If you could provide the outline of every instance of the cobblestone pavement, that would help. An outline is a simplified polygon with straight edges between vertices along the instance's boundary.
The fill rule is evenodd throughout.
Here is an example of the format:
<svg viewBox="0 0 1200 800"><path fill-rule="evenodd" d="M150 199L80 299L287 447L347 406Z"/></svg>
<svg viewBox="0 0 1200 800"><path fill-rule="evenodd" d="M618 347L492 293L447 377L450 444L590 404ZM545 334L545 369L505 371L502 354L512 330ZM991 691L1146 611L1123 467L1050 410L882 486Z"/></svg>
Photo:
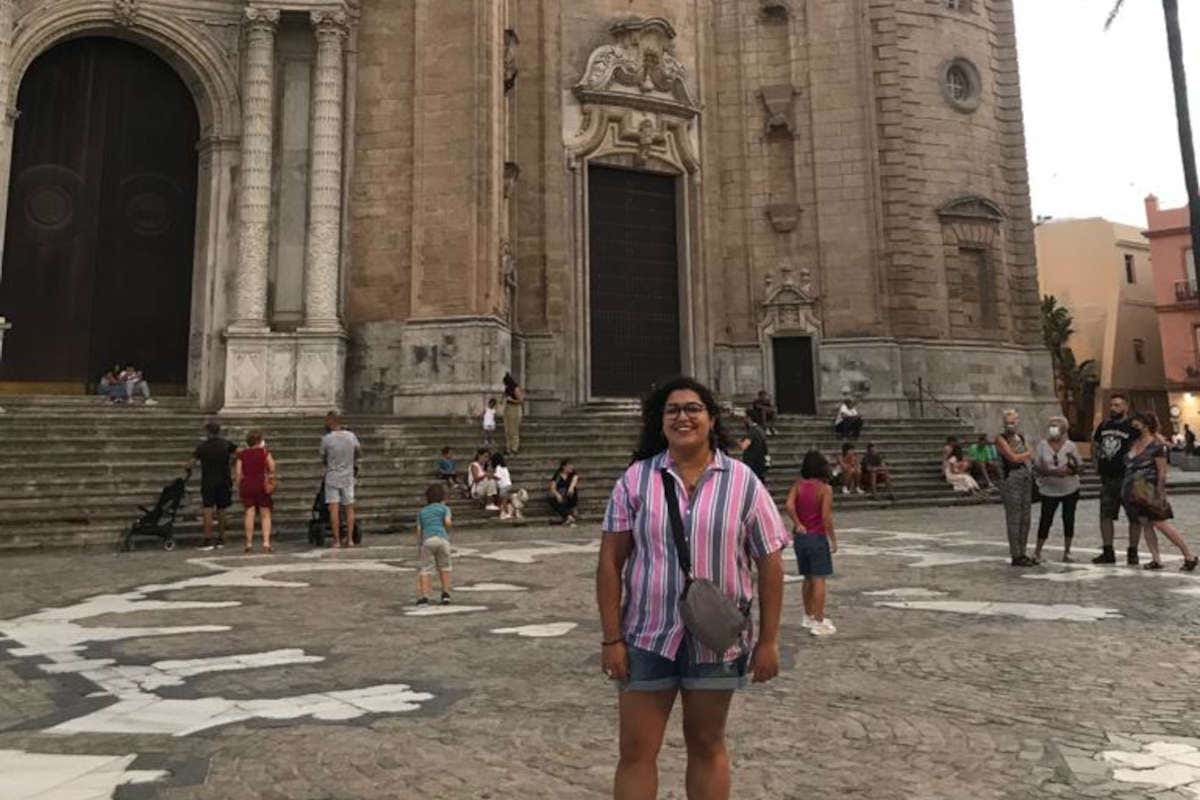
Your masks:
<svg viewBox="0 0 1200 800"><path fill-rule="evenodd" d="M413 616L415 547L407 540L379 537L357 552L312 554L294 545L273 556L150 551L129 555L72 552L7 558L0 596L0 758L0 797L330 800L377 798L579 798L607 796L615 757L614 692L598 672L598 638L592 587L597 530L532 528L457 536L456 586L454 613ZM1200 798L1200 625L1200 578L1178 574L1176 557L1163 573L1052 563L1029 571L1007 567L1000 508L878 511L844 515L829 610L839 633L819 640L801 631L798 584L789 583L785 608L784 673L775 681L739 694L730 723L736 799L755 798L1178 798ZM663 798L682 798L683 750L676 717L661 761ZM1081 505L1078 556L1091 558L1097 539L1094 502ZM1179 498L1176 507L1183 529L1200 530L1200 499ZM1056 530L1047 554L1056 558L1061 541Z"/></svg>

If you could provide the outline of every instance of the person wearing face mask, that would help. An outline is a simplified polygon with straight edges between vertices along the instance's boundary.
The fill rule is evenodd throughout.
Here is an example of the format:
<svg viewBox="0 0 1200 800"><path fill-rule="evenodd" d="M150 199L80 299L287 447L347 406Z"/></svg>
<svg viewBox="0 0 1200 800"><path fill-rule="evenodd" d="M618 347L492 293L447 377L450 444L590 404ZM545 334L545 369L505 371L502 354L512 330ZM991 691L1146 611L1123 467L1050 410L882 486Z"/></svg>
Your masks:
<svg viewBox="0 0 1200 800"><path fill-rule="evenodd" d="M1002 460L1004 478L1000 491L1005 513L1012 566L1023 567L1035 566L1040 562L1026 555L1031 519L1033 480L1031 466L1034 456L1019 428L1019 415L1015 409L1009 409L1003 413L1004 430L995 441Z"/></svg>
<svg viewBox="0 0 1200 800"><path fill-rule="evenodd" d="M1159 424L1157 416L1150 411L1134 414L1131 423L1137 437L1127 452L1123 496L1127 516L1133 525L1138 525L1144 531L1152 559L1143 568L1147 570L1162 570L1162 565L1155 529L1161 531L1181 552L1184 558L1182 571L1194 571L1200 563L1200 559L1192 552L1181 534L1172 522L1173 512L1166 496L1166 483L1168 467L1167 445L1158 434Z"/></svg>
<svg viewBox="0 0 1200 800"><path fill-rule="evenodd" d="M1047 438L1039 442L1035 451L1033 466L1041 501L1038 528L1037 542L1033 559L1039 561L1058 507L1062 506L1064 546L1062 560L1068 563L1072 561L1070 553L1074 532L1075 511L1080 496L1079 455L1075 445L1067 436L1068 422L1063 416L1052 417L1047 430Z"/></svg>
<svg viewBox="0 0 1200 800"><path fill-rule="evenodd" d="M1129 407L1127 397L1115 392L1109 400L1109 418L1097 427L1093 436L1093 456L1101 481L1100 504L1100 525L1102 540L1102 552L1091 561L1096 564L1116 564L1114 547L1114 522L1118 519L1122 503L1122 489L1126 468L1126 456L1133 441L1137 438L1128 416ZM1141 529L1130 520L1127 564L1138 565L1138 543Z"/></svg>

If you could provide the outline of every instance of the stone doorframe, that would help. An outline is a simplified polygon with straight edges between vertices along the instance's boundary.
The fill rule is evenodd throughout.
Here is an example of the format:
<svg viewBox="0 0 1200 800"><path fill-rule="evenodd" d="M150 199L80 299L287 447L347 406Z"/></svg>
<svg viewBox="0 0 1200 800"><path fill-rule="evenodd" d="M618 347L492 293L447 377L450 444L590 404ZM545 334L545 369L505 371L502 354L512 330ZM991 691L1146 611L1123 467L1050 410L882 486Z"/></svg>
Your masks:
<svg viewBox="0 0 1200 800"><path fill-rule="evenodd" d="M32 62L41 54L63 42L86 36L105 36L125 40L154 52L171 66L187 86L195 102L201 126L196 205L196 221L188 359L188 393L206 406L220 402L224 372L224 348L220 335L226 313L219 267L232 261L235 233L232 222L233 181L241 126L238 92L238 69L231 55L200 26L165 11L142 4L104 0L60 0L36 7L16 22L12 0L0 0L0 231L0 265L2 260L11 167L14 124L19 113L16 103L21 81ZM230 18L236 25L240 9L230 9Z"/></svg>
<svg viewBox="0 0 1200 800"><path fill-rule="evenodd" d="M772 388L774 398L779 399L775 379L774 354L774 339L790 337L807 337L811 339L814 398L819 410L821 393L820 347L822 324L816 308L817 298L813 291L811 276L808 270L802 270L797 280L790 269L783 269L778 282L771 276L767 276L763 302L759 311L758 337L762 360L763 384Z"/></svg>
<svg viewBox="0 0 1200 800"><path fill-rule="evenodd" d="M675 176L681 334L681 371L707 381L707 320L702 248L700 163L693 137L699 106L688 87L686 70L673 56L674 29L665 19L624 19L610 25L609 31L616 43L601 46L592 51L582 78L572 91L580 104L581 121L578 132L565 142L569 172L572 257L575 311L571 349L576 367L570 402L585 403L594 399L591 388L589 223L588 166L593 163Z"/></svg>

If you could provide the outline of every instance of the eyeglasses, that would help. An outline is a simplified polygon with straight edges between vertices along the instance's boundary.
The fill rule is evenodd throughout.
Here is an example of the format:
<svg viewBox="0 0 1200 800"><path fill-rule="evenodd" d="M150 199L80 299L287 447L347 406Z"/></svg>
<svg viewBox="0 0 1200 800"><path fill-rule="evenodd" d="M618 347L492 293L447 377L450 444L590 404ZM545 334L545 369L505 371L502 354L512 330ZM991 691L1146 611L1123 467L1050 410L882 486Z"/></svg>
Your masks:
<svg viewBox="0 0 1200 800"><path fill-rule="evenodd" d="M664 417L677 418L685 414L690 418L696 418L707 411L707 407L701 403L688 403L683 405L673 404L669 404L665 406L663 411Z"/></svg>

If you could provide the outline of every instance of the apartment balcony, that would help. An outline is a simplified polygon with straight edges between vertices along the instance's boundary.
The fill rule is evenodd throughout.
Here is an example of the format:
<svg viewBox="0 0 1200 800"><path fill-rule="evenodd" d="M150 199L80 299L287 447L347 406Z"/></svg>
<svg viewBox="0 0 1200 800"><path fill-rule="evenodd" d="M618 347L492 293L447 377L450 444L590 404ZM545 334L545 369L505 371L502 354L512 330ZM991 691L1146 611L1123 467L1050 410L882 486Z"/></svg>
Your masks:
<svg viewBox="0 0 1200 800"><path fill-rule="evenodd" d="M1174 282L1174 291L1176 302L1194 302L1200 299L1200 286L1193 282L1188 280Z"/></svg>

